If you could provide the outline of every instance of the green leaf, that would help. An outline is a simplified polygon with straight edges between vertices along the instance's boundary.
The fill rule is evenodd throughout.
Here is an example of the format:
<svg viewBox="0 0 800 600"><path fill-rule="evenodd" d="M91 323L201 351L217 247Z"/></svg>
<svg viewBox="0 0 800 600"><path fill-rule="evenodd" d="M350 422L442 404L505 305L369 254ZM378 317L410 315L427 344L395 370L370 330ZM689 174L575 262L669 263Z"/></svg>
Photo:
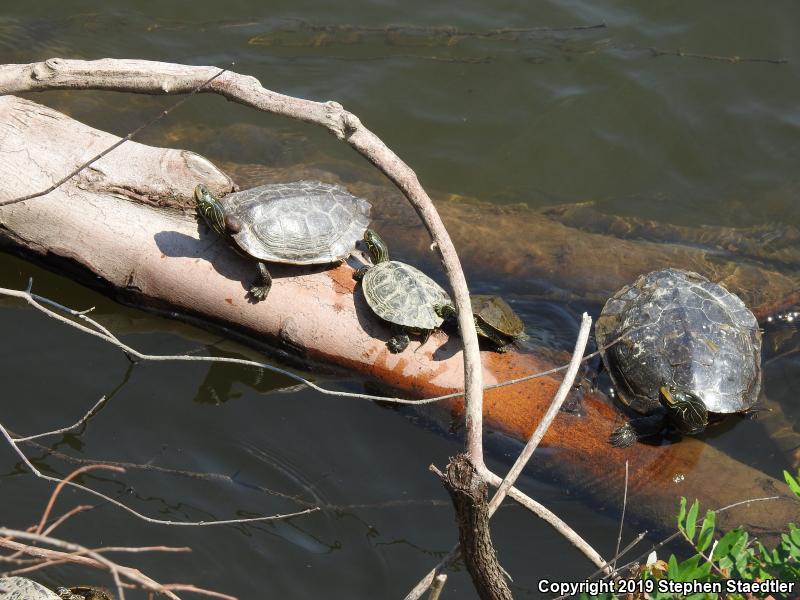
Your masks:
<svg viewBox="0 0 800 600"><path fill-rule="evenodd" d="M680 507L678 517L678 527L682 532L684 529L684 522L686 514L686 503L687 501L685 497L681 497L680 503Z"/></svg>
<svg viewBox="0 0 800 600"><path fill-rule="evenodd" d="M746 551L746 547L748 539L748 535L746 531L740 529L740 535L731 548L730 553L734 558L738 560Z"/></svg>
<svg viewBox="0 0 800 600"><path fill-rule="evenodd" d="M677 560L674 554L669 556L668 565L667 575L670 581L680 581L679 577L680 573L680 568L678 564Z"/></svg>
<svg viewBox="0 0 800 600"><path fill-rule="evenodd" d="M694 537L696 529L696 522L699 510L699 502L695 500L690 509L687 516L686 523L686 530L685 532L690 541L694 542Z"/></svg>
<svg viewBox="0 0 800 600"><path fill-rule="evenodd" d="M730 553L731 549L740 539L744 534L744 530L737 528L726 533L719 541L716 546L712 555L712 559L716 561L726 556Z"/></svg>
<svg viewBox="0 0 800 600"><path fill-rule="evenodd" d="M789 536L792 543L796 546L800 546L800 529L791 522L789 525Z"/></svg>
<svg viewBox="0 0 800 600"><path fill-rule="evenodd" d="M717 563L720 569L730 572L730 571L733 566L733 561L728 557L726 556L719 559Z"/></svg>
<svg viewBox="0 0 800 600"><path fill-rule="evenodd" d="M784 470L783 472L784 478L787 484L793 493L799 497L800 497L800 481L796 478L791 475L788 471ZM800 472L797 476L800 477Z"/></svg>
<svg viewBox="0 0 800 600"><path fill-rule="evenodd" d="M708 510L702 524L698 538L697 549L701 552L705 551L710 546L713 541L715 526L715 512Z"/></svg>

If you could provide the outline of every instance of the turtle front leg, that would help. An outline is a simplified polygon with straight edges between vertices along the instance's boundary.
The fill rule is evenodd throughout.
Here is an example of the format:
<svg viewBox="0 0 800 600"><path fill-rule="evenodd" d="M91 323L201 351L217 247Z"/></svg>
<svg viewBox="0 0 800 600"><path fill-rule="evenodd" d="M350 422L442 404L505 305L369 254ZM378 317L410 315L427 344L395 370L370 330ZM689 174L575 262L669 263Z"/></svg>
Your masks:
<svg viewBox="0 0 800 600"><path fill-rule="evenodd" d="M399 326L393 326L393 336L387 343L388 350L392 353L401 353L407 348L410 342L410 338L406 329Z"/></svg>
<svg viewBox="0 0 800 600"><path fill-rule="evenodd" d="M421 348L425 345L430 338L434 330L427 329L429 330L422 330L420 333L420 344L418 348L414 351L415 353Z"/></svg>
<svg viewBox="0 0 800 600"><path fill-rule="evenodd" d="M508 351L513 340L511 341L506 337L489 327L484 326L478 319L474 319L477 332L481 336L489 341L492 347L492 350L499 353L504 353Z"/></svg>
<svg viewBox="0 0 800 600"><path fill-rule="evenodd" d="M249 289L249 295L256 302L263 300L266 298L271 288L272 282L272 278L265 264L259 261L258 266L258 278Z"/></svg>
<svg viewBox="0 0 800 600"><path fill-rule="evenodd" d="M641 437L646 437L660 433L666 427L666 414L662 413L655 414L633 419L613 431L609 437L609 443L613 446L619 448L629 447L638 441Z"/></svg>

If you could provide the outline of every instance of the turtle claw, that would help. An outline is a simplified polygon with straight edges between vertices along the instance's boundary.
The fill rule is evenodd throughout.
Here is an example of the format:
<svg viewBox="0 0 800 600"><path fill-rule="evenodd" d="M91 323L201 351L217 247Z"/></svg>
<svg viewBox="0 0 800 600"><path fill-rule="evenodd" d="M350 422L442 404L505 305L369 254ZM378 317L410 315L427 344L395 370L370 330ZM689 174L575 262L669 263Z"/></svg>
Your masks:
<svg viewBox="0 0 800 600"><path fill-rule="evenodd" d="M630 423L627 423L615 429L610 435L608 441L613 447L620 448L624 448L632 446L638 439L638 436L634 428Z"/></svg>
<svg viewBox="0 0 800 600"><path fill-rule="evenodd" d="M410 342L409 336L404 334L396 335L387 342L387 346L390 352L394 354L403 352L408 346Z"/></svg>
<svg viewBox="0 0 800 600"><path fill-rule="evenodd" d="M270 290L271 286L265 286L253 285L249 290L248 294L253 301L258 302L264 300L267 296Z"/></svg>
<svg viewBox="0 0 800 600"><path fill-rule="evenodd" d="M353 272L352 276L355 281L361 281L370 267L368 266L363 266Z"/></svg>
<svg viewBox="0 0 800 600"><path fill-rule="evenodd" d="M248 294L254 303L264 300L269 293L272 283L272 278L265 264L260 261L257 266L259 274L259 277L256 281L250 288Z"/></svg>

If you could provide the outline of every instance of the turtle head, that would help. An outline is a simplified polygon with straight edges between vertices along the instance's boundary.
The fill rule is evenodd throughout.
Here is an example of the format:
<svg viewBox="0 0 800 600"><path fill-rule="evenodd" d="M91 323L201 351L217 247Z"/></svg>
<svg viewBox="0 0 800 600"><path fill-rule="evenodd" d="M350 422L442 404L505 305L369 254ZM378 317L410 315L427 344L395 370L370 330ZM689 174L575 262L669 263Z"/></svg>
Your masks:
<svg viewBox="0 0 800 600"><path fill-rule="evenodd" d="M708 410L702 399L696 394L690 391L669 386L662 386L659 390L659 398L661 403L667 411L672 425L684 434L697 434L702 432L708 424Z"/></svg>
<svg viewBox="0 0 800 600"><path fill-rule="evenodd" d="M448 320L455 319L457 316L457 311L454 304L451 302L444 304L438 304L434 306L434 311L437 315L443 319Z"/></svg>
<svg viewBox="0 0 800 600"><path fill-rule="evenodd" d="M373 229L366 229L363 239L367 247L368 252L373 264L389 261L389 254L387 246L379 235Z"/></svg>
<svg viewBox="0 0 800 600"><path fill-rule="evenodd" d="M203 217L209 226L214 230L221 235L226 234L226 228L225 217L222 205L219 201L210 191L206 185L202 184L198 184L194 191L198 211Z"/></svg>

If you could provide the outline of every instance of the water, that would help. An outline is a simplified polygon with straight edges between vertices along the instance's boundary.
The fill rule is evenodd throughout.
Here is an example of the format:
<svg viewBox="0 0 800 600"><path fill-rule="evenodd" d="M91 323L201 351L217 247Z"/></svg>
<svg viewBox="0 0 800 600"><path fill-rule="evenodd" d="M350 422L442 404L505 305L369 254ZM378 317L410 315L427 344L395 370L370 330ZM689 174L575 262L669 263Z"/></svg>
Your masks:
<svg viewBox="0 0 800 600"><path fill-rule="evenodd" d="M592 200L605 212L689 225L800 226L798 195L800 52L795 4L781 1L756 11L746 2L647 4L616 2L476 2L317 3L303 9L290 2L173 3L92 1L19 3L6 7L0 19L1 62L31 62L55 56L75 58L126 57L223 66L256 76L268 88L300 97L341 102L406 160L430 190L479 198L498 207L524 202L533 207ZM310 392L278 393L290 381L231 368L131 363L101 343L68 330L13 302L1 303L3 403L0 420L21 434L71 423L104 393L112 398L84 431L48 440L54 450L74 457L137 463L228 476L211 482L146 470L87 476L83 481L161 519L208 520L291 511L313 504L327 507L324 512L274 524L194 529L145 526L107 505L76 517L60 529L62 536L88 544L162 544L193 547L192 555L136 556L128 561L159 581L185 581L243 597L400 597L450 548L455 538L448 498L427 468L460 450L459 438L409 414L355 401L327 399ZM269 116L211 97L197 97L145 135L148 143L190 148L217 161L285 167L311 161L362 168L362 160L322 130ZM249 353L208 333L128 308L13 256L0 255L0 287L21 287L34 275L38 292L80 309L96 305L96 316L138 349L161 353L202 350L225 355ZM515 595L535 598L538 578L582 578L592 569L543 524L512 506L500 512L493 527L502 562L515 579ZM123 135L171 102L166 99L91 92L31 95L96 127ZM605 555L616 543L617 515L594 511L560 484L527 476L520 485L570 523ZM4 524L23 528L37 519L51 487L25 474L9 451L0 452L0 505ZM524 292L529 281L511 297L541 344L560 349L569 348L583 303L557 304ZM784 465L754 423L743 422L714 434L714 444L775 474ZM791 355L766 368L765 387L789 408L800 374ZM52 568L42 574L48 583L105 581L100 575ZM560 31L454 36L433 28L443 26L479 33L498 28L567 28ZM451 576L445 597L474 597L468 577L460 570ZM63 474L74 466L30 448L39 468ZM470 283L479 292L497 289L498 282L484 269ZM514 448L495 443L491 458L500 470ZM321 384L359 389L360 382L316 376ZM61 509L88 498L67 491Z"/></svg>

